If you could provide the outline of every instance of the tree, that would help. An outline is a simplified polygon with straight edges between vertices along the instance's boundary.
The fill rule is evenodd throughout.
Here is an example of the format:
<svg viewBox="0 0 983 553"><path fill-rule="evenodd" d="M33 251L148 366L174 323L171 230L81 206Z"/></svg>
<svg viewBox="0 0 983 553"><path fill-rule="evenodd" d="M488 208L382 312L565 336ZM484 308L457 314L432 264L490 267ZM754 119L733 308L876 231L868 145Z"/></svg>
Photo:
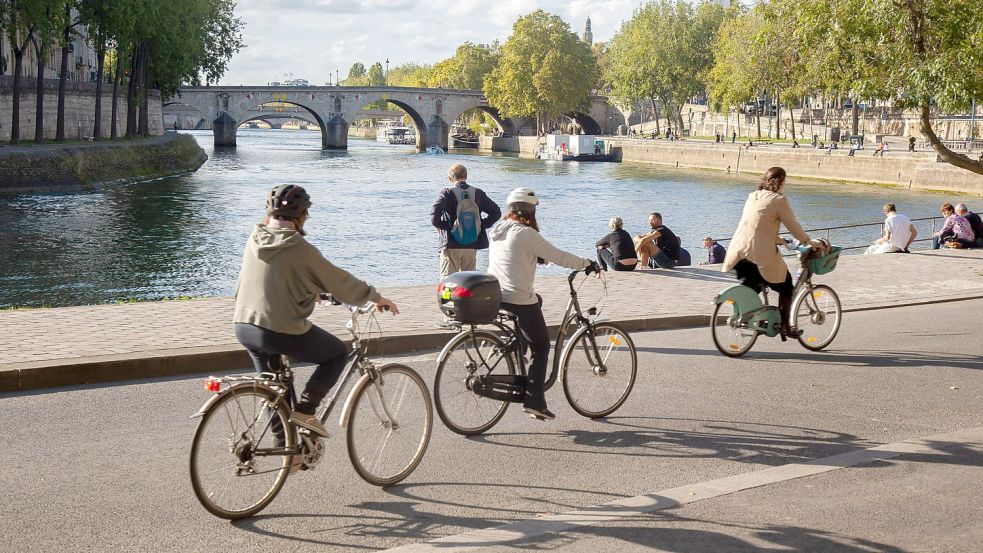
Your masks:
<svg viewBox="0 0 983 553"><path fill-rule="evenodd" d="M376 61L369 69L367 73L368 82L368 86L386 86L386 77L381 63Z"/></svg>
<svg viewBox="0 0 983 553"><path fill-rule="evenodd" d="M27 16L33 20L34 33L30 36L34 48L37 65L36 82L35 142L39 144L44 142L44 70L48 51L55 41L59 30L59 19L61 8L59 0L34 0L34 6Z"/></svg>
<svg viewBox="0 0 983 553"><path fill-rule="evenodd" d="M61 44L61 63L60 67L56 117L56 141L65 141L65 90L68 74L70 48L75 32L75 28L81 21L71 12L79 7L77 0L59 0L54 7L57 14L56 23L59 27L58 31Z"/></svg>
<svg viewBox="0 0 983 553"><path fill-rule="evenodd" d="M601 76L590 48L571 30L568 24L558 17L540 9L517 20L513 27L513 33L502 47L498 66L484 77L483 89L491 104L496 105L503 117L538 117L538 129L542 132L545 119L584 109L589 105L589 95Z"/></svg>
<svg viewBox="0 0 983 553"><path fill-rule="evenodd" d="M20 85L23 74L23 57L32 41L35 28L36 20L31 12L38 7L34 0L2 0L3 17L2 25L5 30L14 58L14 82L12 95L11 144L16 144L20 138Z"/></svg>
<svg viewBox="0 0 983 553"><path fill-rule="evenodd" d="M921 131L943 161L976 173L983 174L983 162L954 152L939 139L932 126L933 107L940 113L954 113L966 110L974 98L983 98L983 12L974 0L838 0L827 2L815 2L808 0L776 0L776 9L798 45L809 44L809 55L803 59L806 75L818 89L851 90L859 97L892 99L897 106L916 109L919 114Z"/></svg>
<svg viewBox="0 0 983 553"><path fill-rule="evenodd" d="M80 16L86 27L97 57L96 98L94 112L94 122L92 136L98 139L102 136L101 122L102 116L102 93L105 74L107 52L111 47L115 49L114 59L117 59L121 45L121 38L127 35L132 21L127 9L128 0L80 0L79 8ZM113 107L111 118L112 126L111 136L115 138L116 96L116 87L118 83L114 78Z"/></svg>
<svg viewBox="0 0 983 553"><path fill-rule="evenodd" d="M484 77L494 69L500 57L501 48L497 41L490 45L476 44L465 42L456 49L455 55L440 62L434 66L427 84L431 87L437 87L459 89L478 90L482 89Z"/></svg>
<svg viewBox="0 0 983 553"><path fill-rule="evenodd" d="M366 76L367 72L365 66L359 62L355 62L351 67L348 73L347 80L357 79Z"/></svg>

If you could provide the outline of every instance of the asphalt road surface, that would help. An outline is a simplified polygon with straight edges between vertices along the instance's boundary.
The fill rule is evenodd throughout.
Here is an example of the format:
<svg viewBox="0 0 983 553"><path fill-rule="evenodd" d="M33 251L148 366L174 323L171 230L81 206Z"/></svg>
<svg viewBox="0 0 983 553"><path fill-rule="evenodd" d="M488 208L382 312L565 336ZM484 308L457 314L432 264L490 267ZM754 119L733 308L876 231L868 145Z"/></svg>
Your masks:
<svg viewBox="0 0 983 553"><path fill-rule="evenodd" d="M846 314L840 334L827 352L811 353L795 343L761 338L746 359L727 359L715 352L707 329L635 333L640 352L639 378L628 402L608 420L590 421L575 414L556 387L547 395L558 420L548 423L532 420L515 407L485 436L468 439L453 434L437 420L425 460L403 484L378 490L359 479L349 463L342 433L334 430L326 457L313 471L297 473L265 512L249 520L231 523L212 517L196 501L188 479L187 459L195 421L188 418L208 398L199 377L0 395L0 428L4 465L0 475L0 551L350 551L383 549L441 538L655 492L912 439L983 427L983 332L980 328L983 300ZM495 549L721 551L978 551L983 538L978 497L983 496L983 450L979 442L940 446L935 450L786 481L667 509L502 545ZM434 352L400 357L432 383Z"/></svg>

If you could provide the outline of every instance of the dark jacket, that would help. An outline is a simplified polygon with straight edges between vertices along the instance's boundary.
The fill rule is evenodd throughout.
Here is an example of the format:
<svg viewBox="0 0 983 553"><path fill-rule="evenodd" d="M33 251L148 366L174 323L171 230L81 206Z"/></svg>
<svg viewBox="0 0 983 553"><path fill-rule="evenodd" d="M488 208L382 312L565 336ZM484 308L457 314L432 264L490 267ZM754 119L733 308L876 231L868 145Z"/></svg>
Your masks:
<svg viewBox="0 0 983 553"><path fill-rule="evenodd" d="M708 264L718 264L723 263L726 256L726 249L721 245L715 241L714 241L711 247L708 252Z"/></svg>
<svg viewBox="0 0 983 553"><path fill-rule="evenodd" d="M967 212L965 217L970 224L973 230L976 241L983 239L983 221L980 216L980 215L973 212Z"/></svg>
<svg viewBox="0 0 983 553"><path fill-rule="evenodd" d="M438 230L439 238L439 249L487 249L489 245L486 230L496 223L501 217L501 209L481 189L475 188L474 195L478 208L482 215L480 233L476 242L465 245L458 244L449 232L456 220L458 203L457 198L451 188L444 188L432 208L431 215L432 225ZM465 181L457 185L465 189L471 187Z"/></svg>
<svg viewBox="0 0 983 553"><path fill-rule="evenodd" d="M613 255L615 260L619 261L623 259L632 259L637 257L632 237L629 233L622 229L617 229L604 237L596 243L596 247L602 247L609 248Z"/></svg>
<svg viewBox="0 0 983 553"><path fill-rule="evenodd" d="M669 258L675 261L679 261L679 253L681 245L680 239L667 227L663 225L653 229L658 231L662 234L655 242L658 247L667 254Z"/></svg>

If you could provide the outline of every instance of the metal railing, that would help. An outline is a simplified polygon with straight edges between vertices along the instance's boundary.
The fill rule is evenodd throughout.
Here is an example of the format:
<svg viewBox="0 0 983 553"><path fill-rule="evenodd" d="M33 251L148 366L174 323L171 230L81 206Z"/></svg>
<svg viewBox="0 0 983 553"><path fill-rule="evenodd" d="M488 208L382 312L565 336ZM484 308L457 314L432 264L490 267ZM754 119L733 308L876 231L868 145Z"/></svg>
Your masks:
<svg viewBox="0 0 983 553"><path fill-rule="evenodd" d="M876 227L883 228L885 222L881 222L844 225L806 229L805 232L814 238L825 238L829 243L834 243L832 231L848 229L856 229L868 227ZM913 223L924 221L932 221L932 228L927 237L920 237L913 241L913 243L926 242L932 242L932 235L935 231L937 221L944 218L940 216L932 216L909 219ZM876 237L871 237L870 241L860 245L849 245L835 244L845 250L867 249L873 242L880 234ZM713 240L719 242L729 242L733 237L714 239ZM790 232L786 231L779 234L782 236L790 236Z"/></svg>

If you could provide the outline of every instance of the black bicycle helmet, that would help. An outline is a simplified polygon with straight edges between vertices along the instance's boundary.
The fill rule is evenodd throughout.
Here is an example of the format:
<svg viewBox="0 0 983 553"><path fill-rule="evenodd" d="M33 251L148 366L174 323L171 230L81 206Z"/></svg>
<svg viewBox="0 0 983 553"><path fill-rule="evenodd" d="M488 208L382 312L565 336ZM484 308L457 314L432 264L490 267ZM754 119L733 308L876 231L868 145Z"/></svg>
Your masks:
<svg viewBox="0 0 983 553"><path fill-rule="evenodd" d="M311 205L310 197L302 186L290 184L278 185L273 189L267 199L266 206L266 211L267 215L278 218L298 219Z"/></svg>

